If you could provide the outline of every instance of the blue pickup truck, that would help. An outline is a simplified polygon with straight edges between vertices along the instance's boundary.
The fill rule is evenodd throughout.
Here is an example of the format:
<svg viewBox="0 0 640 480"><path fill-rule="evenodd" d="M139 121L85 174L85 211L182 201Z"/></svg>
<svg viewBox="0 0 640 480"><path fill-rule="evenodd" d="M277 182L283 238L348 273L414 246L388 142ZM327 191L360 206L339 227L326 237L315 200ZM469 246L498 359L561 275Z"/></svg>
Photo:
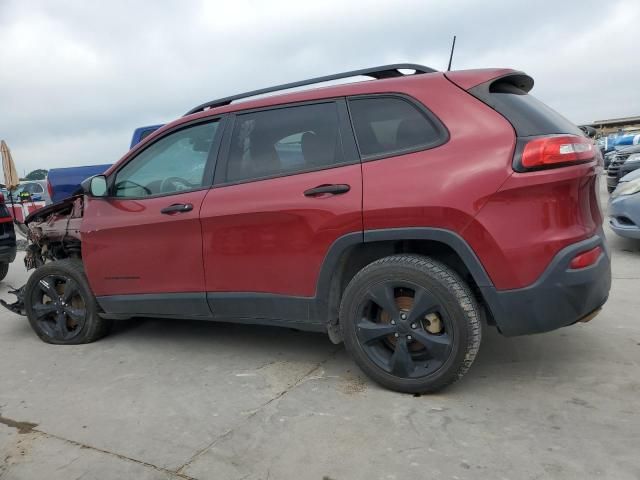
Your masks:
<svg viewBox="0 0 640 480"><path fill-rule="evenodd" d="M76 193L80 188L81 182L87 178L102 173L112 165L110 164L103 164L101 165L95 165L61 168L56 168L49 170L47 178L48 186L48 190L52 203L56 203ZM160 124L158 125L146 126L137 128L133 133L130 148L135 147L133 146L164 125Z"/></svg>

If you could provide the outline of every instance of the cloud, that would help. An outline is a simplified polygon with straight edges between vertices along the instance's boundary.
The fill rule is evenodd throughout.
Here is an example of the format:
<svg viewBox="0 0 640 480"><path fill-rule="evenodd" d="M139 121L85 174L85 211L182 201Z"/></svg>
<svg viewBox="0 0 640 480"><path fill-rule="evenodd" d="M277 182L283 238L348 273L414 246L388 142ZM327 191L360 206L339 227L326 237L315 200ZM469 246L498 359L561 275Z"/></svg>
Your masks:
<svg viewBox="0 0 640 480"><path fill-rule="evenodd" d="M505 66L525 70L537 80L533 93L577 123L640 113L640 92L636 84L640 74L640 62L636 61L640 5L630 0L604 3L596 1L539 2L403 1L395 2L339 1L311 2L238 0L231 2L161 0L143 4L115 0L108 2L3 0L0 4L0 136L9 142L20 171L71 165L114 162L127 150L130 135L137 126L170 121L203 101L269 85L366 66L407 61L445 69L452 34L458 35L454 69Z"/></svg>

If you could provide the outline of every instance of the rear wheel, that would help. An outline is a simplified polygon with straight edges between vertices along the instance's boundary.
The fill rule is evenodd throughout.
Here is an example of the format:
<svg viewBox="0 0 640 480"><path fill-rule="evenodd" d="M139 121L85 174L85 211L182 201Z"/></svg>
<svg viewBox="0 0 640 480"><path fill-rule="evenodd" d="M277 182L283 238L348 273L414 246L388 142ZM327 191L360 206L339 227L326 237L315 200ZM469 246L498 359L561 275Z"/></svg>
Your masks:
<svg viewBox="0 0 640 480"><path fill-rule="evenodd" d="M107 334L111 321L100 318L96 301L89 287L81 261L73 259L65 259L46 264L36 269L29 279L25 287L24 296L26 314L33 329L44 342L55 344L79 344L92 342Z"/></svg>
<svg viewBox="0 0 640 480"><path fill-rule="evenodd" d="M352 280L345 291L340 310L340 319L346 347L362 370L375 381L390 389L410 393L434 392L452 383L463 376L471 365L478 351L481 338L481 326L479 308L468 286L447 266L430 258L416 255L393 255L372 263L359 272Z"/></svg>

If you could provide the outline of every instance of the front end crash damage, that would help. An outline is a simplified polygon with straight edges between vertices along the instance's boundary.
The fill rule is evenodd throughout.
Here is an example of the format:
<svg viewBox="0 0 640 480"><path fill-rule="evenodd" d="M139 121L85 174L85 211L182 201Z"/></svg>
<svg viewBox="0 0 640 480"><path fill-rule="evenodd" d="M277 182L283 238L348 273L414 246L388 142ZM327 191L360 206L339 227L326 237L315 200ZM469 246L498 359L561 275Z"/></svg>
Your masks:
<svg viewBox="0 0 640 480"><path fill-rule="evenodd" d="M78 195L35 211L24 220L27 231L28 244L24 261L27 270L38 268L48 262L66 258L81 258L81 243L80 228L82 221L84 202L84 196ZM15 313L25 315L24 302L24 286L9 292L17 296L16 302L10 304L0 299L0 304Z"/></svg>

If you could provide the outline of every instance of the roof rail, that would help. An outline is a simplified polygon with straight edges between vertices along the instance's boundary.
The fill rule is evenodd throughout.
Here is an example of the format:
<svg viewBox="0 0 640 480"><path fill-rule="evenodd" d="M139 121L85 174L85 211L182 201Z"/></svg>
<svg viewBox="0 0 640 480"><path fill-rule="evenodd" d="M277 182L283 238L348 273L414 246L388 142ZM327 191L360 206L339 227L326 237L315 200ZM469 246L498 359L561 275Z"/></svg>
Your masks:
<svg viewBox="0 0 640 480"><path fill-rule="evenodd" d="M398 70L416 70L413 75L417 74L432 73L438 71L428 67L416 64L410 64L394 64L351 71L313 78L256 90L211 101L201 104L187 112L184 116L209 109L228 105L234 101L241 99L278 91L340 79L361 76L367 76L377 79L384 79L405 76Z"/></svg>

